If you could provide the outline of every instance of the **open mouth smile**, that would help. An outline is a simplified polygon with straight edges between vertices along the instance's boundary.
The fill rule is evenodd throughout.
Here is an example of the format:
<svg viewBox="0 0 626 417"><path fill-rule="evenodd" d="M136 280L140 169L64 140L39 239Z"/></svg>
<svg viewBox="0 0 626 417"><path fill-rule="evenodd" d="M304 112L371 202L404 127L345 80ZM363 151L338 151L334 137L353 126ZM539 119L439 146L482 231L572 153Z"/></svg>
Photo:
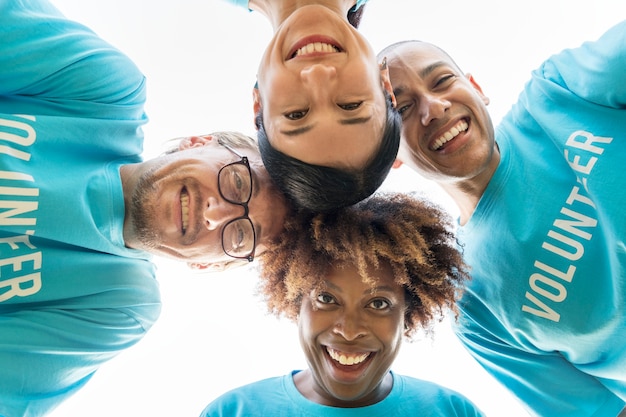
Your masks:
<svg viewBox="0 0 626 417"><path fill-rule="evenodd" d="M350 353L338 351L329 347L326 347L327 352L332 359L340 364L340 365L349 366L357 365L362 363L370 356L371 352L359 353Z"/></svg>
<svg viewBox="0 0 626 417"><path fill-rule="evenodd" d="M314 54L315 53L336 53L341 52L339 48L333 45L327 43L317 42L313 42L315 43L310 43L298 49L292 54L291 58Z"/></svg>
<svg viewBox="0 0 626 417"><path fill-rule="evenodd" d="M181 215L181 222L182 232L184 235L189 225L189 196L186 188L182 188L180 195Z"/></svg>
<svg viewBox="0 0 626 417"><path fill-rule="evenodd" d="M453 139L461 133L467 130L469 125L465 120L461 120L448 131L435 140L430 150L436 151L442 148L445 144Z"/></svg>
<svg viewBox="0 0 626 417"><path fill-rule="evenodd" d="M298 41L291 49L288 55L288 60L289 60L299 57L312 57L327 54L331 54L344 52L340 45L335 41L325 36L317 35L309 36Z"/></svg>

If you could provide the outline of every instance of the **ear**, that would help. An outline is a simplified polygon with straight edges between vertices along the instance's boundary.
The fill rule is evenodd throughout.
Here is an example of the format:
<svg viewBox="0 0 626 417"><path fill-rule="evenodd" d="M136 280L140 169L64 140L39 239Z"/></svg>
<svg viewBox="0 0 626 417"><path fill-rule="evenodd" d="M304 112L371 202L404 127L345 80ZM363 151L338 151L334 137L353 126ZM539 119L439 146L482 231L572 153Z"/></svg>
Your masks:
<svg viewBox="0 0 626 417"><path fill-rule="evenodd" d="M193 136L182 139L179 144L179 150L183 150L198 147L205 146L213 141L213 136L209 135L204 136Z"/></svg>
<svg viewBox="0 0 626 417"><path fill-rule="evenodd" d="M261 108L261 101L257 83L254 87L252 92L253 100L253 112L254 118L253 123L256 129L258 131L258 127L256 123L256 115L260 112Z"/></svg>
<svg viewBox="0 0 626 417"><path fill-rule="evenodd" d="M488 105L490 101L488 97L484 95L484 94L481 87L480 86L476 81L473 76L469 73L465 75L467 76L466 77L474 88L479 94L486 106L487 105Z"/></svg>
<svg viewBox="0 0 626 417"><path fill-rule="evenodd" d="M393 88L391 84L389 74L389 70L385 62L384 67L381 64L380 76L382 85L385 91L390 95L393 107L396 108L397 104L395 96L393 92Z"/></svg>
<svg viewBox="0 0 626 417"><path fill-rule="evenodd" d="M403 163L400 159L396 158L392 166L393 169L397 169L401 167Z"/></svg>

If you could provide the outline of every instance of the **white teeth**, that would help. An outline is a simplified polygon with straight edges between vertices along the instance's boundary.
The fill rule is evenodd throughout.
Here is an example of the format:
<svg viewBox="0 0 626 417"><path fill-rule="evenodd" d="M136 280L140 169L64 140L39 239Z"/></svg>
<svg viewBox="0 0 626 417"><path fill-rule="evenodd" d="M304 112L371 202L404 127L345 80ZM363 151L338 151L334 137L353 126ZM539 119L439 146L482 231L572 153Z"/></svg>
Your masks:
<svg viewBox="0 0 626 417"><path fill-rule="evenodd" d="M356 354L358 355L353 354L349 354L344 352L340 352L333 349L327 347L327 350L332 359L338 362L342 365L355 365L363 362L371 353Z"/></svg>
<svg viewBox="0 0 626 417"><path fill-rule="evenodd" d="M304 46L300 48L296 51L295 56L299 56L308 54L316 52L331 53L335 52L339 52L338 48L332 45L326 43L318 42L314 42L316 43L311 43Z"/></svg>
<svg viewBox="0 0 626 417"><path fill-rule="evenodd" d="M182 229L184 233L186 231L189 224L189 197L187 193L185 192L181 192L180 199L181 207Z"/></svg>
<svg viewBox="0 0 626 417"><path fill-rule="evenodd" d="M468 126L467 122L462 120L436 140L432 146L432 150L436 150L440 149L443 145L455 137L460 133L467 130Z"/></svg>

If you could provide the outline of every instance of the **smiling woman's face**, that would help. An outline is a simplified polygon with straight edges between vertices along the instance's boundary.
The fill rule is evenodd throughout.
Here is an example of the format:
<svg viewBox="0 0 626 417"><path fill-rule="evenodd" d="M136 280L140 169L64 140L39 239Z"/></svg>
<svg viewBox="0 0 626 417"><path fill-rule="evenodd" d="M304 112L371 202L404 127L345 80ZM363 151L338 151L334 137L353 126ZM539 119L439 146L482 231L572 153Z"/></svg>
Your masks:
<svg viewBox="0 0 626 417"><path fill-rule="evenodd" d="M379 148L386 118L386 102L383 89L391 90L386 73L381 73L371 46L345 19L324 6L310 5L298 9L278 28L262 59L258 73L258 89L255 95L255 112L262 108L265 129L270 142L274 148L290 156L310 164L334 167L363 167Z"/></svg>
<svg viewBox="0 0 626 417"><path fill-rule="evenodd" d="M405 326L405 301L404 290L395 280L390 265L380 263L380 268L369 267L368 274L378 280L372 284L365 283L354 266L331 269L325 280L326 287L321 290L315 290L303 297L298 323L301 344L309 365L310 370L296 374L294 380L300 392L311 401L337 407L360 407L373 404L385 398L391 388L390 368L399 352Z"/></svg>

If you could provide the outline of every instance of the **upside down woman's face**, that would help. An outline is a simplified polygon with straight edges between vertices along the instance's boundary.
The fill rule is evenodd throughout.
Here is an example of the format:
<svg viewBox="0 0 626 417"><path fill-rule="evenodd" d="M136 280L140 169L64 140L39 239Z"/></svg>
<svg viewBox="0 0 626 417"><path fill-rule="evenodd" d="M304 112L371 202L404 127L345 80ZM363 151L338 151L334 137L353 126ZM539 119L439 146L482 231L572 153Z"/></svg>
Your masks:
<svg viewBox="0 0 626 417"><path fill-rule="evenodd" d="M274 148L297 159L311 164L335 167L361 167L371 159L379 147L386 117L386 104L383 88L391 92L386 70L381 73L371 46L345 19L324 6L310 5L298 9L278 28L262 59L258 73L258 88L255 92L255 113L262 107L265 129L270 142Z"/></svg>

